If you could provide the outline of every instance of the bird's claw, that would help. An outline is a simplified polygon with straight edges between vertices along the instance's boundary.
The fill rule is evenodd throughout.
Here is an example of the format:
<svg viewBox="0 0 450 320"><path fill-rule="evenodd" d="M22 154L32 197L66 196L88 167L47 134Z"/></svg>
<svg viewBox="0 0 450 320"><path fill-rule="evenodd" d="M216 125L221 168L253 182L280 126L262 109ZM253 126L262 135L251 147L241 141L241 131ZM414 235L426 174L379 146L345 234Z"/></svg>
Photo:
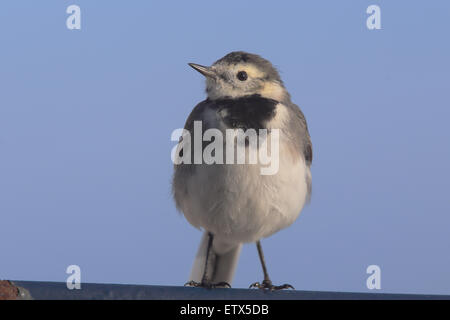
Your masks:
<svg viewBox="0 0 450 320"><path fill-rule="evenodd" d="M262 290L266 290L273 291L287 289L291 289L295 290L295 289L292 285L288 284L285 284L278 286L273 285L271 281L269 280L263 280L263 282L262 283L258 282L253 283L248 287L251 288L257 288Z"/></svg>
<svg viewBox="0 0 450 320"><path fill-rule="evenodd" d="M225 282L212 283L208 281L204 281L198 282L191 280L191 281L186 282L184 286L195 287L199 287L208 289L217 288L221 288L226 287L231 288L231 286L229 283Z"/></svg>

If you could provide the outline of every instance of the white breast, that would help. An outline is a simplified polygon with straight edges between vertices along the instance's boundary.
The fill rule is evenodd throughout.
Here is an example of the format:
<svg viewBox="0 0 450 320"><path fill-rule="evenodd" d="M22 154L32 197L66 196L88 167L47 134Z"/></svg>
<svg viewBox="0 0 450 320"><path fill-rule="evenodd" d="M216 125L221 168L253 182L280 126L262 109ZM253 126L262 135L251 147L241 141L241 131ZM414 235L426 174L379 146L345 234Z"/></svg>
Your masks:
<svg viewBox="0 0 450 320"><path fill-rule="evenodd" d="M280 129L279 160L279 171L273 175L261 175L260 164L252 165L247 164L201 165L197 166L195 173L186 180L189 196L182 200L181 207L188 221L196 227L201 227L228 242L253 242L265 237L269 236L293 223L300 213L306 201L307 195L307 188L306 177L310 172L302 156L293 149L283 132L283 123L288 115L285 105L278 104L275 117L267 126L273 129Z"/></svg>

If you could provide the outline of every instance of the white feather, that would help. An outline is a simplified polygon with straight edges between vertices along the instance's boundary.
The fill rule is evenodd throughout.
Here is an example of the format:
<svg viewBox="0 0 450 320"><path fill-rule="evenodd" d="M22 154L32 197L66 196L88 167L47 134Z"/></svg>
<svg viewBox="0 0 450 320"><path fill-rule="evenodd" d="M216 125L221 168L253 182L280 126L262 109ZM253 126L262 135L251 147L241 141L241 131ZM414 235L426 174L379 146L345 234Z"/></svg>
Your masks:
<svg viewBox="0 0 450 320"><path fill-rule="evenodd" d="M299 156L299 152L292 149L292 145L285 134L280 129L279 158L279 171L273 175L261 175L260 164L252 165L208 165L204 164L197 166L195 175L191 175L185 182L188 190L196 190L180 201L181 208L188 221L193 225L204 229L214 234L214 252L212 272L215 281L225 281L230 283L236 267L242 243L253 242L269 236L278 231L291 225L298 217L307 199L307 185L306 178L310 173L309 168L305 163L303 156ZM204 268L206 254L207 236L204 234L191 272L191 280L200 281ZM284 105L278 103L274 119L268 124L268 128L282 128L288 114ZM218 123L213 127L224 128L223 123Z"/></svg>

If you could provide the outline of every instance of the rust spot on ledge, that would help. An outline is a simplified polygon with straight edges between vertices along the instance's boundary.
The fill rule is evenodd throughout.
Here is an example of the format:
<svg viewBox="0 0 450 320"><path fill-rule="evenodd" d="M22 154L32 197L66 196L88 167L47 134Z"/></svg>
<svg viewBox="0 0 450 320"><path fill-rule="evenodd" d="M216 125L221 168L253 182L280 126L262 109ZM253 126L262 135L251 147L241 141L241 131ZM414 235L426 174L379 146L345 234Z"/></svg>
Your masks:
<svg viewBox="0 0 450 320"><path fill-rule="evenodd" d="M17 287L9 281L7 280L0 280L0 300L15 300L20 299L20 295L19 297L20 292L18 287Z"/></svg>

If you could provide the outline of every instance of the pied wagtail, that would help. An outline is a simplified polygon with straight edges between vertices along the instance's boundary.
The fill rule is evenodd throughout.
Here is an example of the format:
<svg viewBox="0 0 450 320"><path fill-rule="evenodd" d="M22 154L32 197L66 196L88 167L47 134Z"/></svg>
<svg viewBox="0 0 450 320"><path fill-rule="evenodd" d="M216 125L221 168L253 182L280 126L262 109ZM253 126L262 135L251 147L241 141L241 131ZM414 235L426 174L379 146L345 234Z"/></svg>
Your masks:
<svg viewBox="0 0 450 320"><path fill-rule="evenodd" d="M276 174L262 175L260 169L261 163L251 164L196 164L182 163L174 166L172 190L177 207L194 227L203 229L204 233L193 266L189 281L186 285L206 287L220 287L227 286L231 283L243 243L255 242L257 247L264 274L263 282L254 282L250 287L273 290L293 287L288 284L277 286L272 284L267 271L260 240L292 224L297 218L311 194L311 180L312 146L305 117L297 105L293 103L275 67L267 60L257 55L239 51L229 53L209 67L191 63L189 65L206 77L207 99L199 103L193 110L186 121L185 128L193 137L194 121L201 121L203 133L208 129L217 129L224 133L226 129L267 129L269 137L275 128L279 130L279 166ZM245 148L249 148L247 140Z"/></svg>

